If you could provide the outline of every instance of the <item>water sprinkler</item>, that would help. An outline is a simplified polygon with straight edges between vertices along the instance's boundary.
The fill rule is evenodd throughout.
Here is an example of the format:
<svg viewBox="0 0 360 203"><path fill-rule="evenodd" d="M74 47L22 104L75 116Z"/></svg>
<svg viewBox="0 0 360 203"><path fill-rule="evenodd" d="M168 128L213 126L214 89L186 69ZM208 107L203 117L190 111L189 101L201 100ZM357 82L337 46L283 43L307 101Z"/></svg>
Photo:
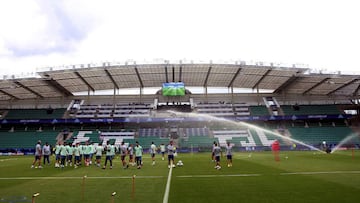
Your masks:
<svg viewBox="0 0 360 203"><path fill-rule="evenodd" d="M111 195L111 202L114 203L114 197L116 194L116 192L113 192Z"/></svg>
<svg viewBox="0 0 360 203"><path fill-rule="evenodd" d="M136 175L134 174L132 177L132 199L135 199L135 179Z"/></svg>
<svg viewBox="0 0 360 203"><path fill-rule="evenodd" d="M34 193L32 196L32 203L35 203L35 198L41 194L39 193Z"/></svg>

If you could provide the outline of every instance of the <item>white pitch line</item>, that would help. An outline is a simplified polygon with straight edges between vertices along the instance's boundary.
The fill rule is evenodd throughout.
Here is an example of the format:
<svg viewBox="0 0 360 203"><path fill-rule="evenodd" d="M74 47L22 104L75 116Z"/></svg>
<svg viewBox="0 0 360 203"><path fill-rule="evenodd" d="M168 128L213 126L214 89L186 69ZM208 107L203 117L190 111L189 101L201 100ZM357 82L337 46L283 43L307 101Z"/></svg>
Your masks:
<svg viewBox="0 0 360 203"><path fill-rule="evenodd" d="M89 179L131 179L134 177L132 176L120 176L116 177L86 177ZM164 178L164 176L136 176L137 179L153 179Z"/></svg>
<svg viewBox="0 0 360 203"><path fill-rule="evenodd" d="M81 179L84 177L1 177L0 180L49 180L66 179Z"/></svg>
<svg viewBox="0 0 360 203"><path fill-rule="evenodd" d="M190 175L178 176L175 177L179 178L204 178L221 177L247 177L260 176L263 174L231 174L227 175Z"/></svg>
<svg viewBox="0 0 360 203"><path fill-rule="evenodd" d="M281 173L278 175L305 175L338 174L360 174L360 171L314 171L310 172L297 172ZM0 180L55 180L62 179L60 180L69 179L83 179L83 176L79 177L74 176L60 177L35 177L31 176L33 177L0 177ZM224 175L226 174L222 175L192 175L176 176L176 178L202 178L223 177L251 177L262 176L265 174L232 174ZM166 203L168 202L172 172L172 168L170 168L165 191L164 198L163 202ZM87 176L86 178L89 179L131 179L134 177L130 176L111 176L107 177L99 176L101 177L96 176L92 177ZM160 179L165 177L163 176L138 176L135 178L146 179Z"/></svg>
<svg viewBox="0 0 360 203"><path fill-rule="evenodd" d="M17 160L17 158L8 158L6 159L0 159L0 162L9 161L13 160Z"/></svg>
<svg viewBox="0 0 360 203"><path fill-rule="evenodd" d="M83 177L73 177L69 176L71 177L0 177L0 180L46 180L69 179L83 179ZM91 177L87 176L86 179L132 179L132 176L126 176L108 177ZM162 176L138 176L135 178L146 179L150 179L165 178Z"/></svg>
<svg viewBox="0 0 360 203"><path fill-rule="evenodd" d="M313 171L315 172L294 172L284 173L280 173L280 175L309 175L326 174L356 174L360 173L360 171L317 171L319 172Z"/></svg>
<svg viewBox="0 0 360 203"><path fill-rule="evenodd" d="M166 186L166 187L163 199L163 203L168 203L169 194L170 190L170 185L171 181L172 171L173 167L170 167L170 168L167 181Z"/></svg>

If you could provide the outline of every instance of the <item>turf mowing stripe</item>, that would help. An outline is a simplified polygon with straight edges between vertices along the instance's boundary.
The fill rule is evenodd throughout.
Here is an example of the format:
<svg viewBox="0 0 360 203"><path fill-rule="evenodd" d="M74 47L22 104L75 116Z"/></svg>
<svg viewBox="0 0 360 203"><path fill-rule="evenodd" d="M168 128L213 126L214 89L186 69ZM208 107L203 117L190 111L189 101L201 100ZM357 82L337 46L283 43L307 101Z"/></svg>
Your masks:
<svg viewBox="0 0 360 203"><path fill-rule="evenodd" d="M163 199L163 203L168 203L169 194L170 190L170 186L172 173L172 168L174 167L170 167L170 168L167 181L166 186L166 187Z"/></svg>
<svg viewBox="0 0 360 203"><path fill-rule="evenodd" d="M249 177L256 176L260 176L263 174L230 174L228 175L192 175L178 176L175 177L179 178L204 178L221 177Z"/></svg>
<svg viewBox="0 0 360 203"><path fill-rule="evenodd" d="M321 171L317 172L294 172L284 173L280 173L280 175L308 175L325 174L356 174L360 173L360 171Z"/></svg>
<svg viewBox="0 0 360 203"><path fill-rule="evenodd" d="M83 177L73 177L69 176L71 177L4 177L0 178L0 180L47 180L68 179L83 179ZM86 179L132 179L132 176L127 176L109 177L91 177L87 176ZM138 176L135 178L146 179L151 179L164 178L164 176Z"/></svg>

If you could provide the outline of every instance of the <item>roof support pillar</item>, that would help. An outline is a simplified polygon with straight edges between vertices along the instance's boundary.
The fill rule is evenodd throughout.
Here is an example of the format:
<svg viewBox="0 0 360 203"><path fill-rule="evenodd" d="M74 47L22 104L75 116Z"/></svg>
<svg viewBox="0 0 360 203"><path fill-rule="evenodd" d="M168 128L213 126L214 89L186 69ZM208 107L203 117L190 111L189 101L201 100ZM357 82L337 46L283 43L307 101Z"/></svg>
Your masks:
<svg viewBox="0 0 360 203"><path fill-rule="evenodd" d="M172 70L172 82L175 82L175 67L173 65Z"/></svg>
<svg viewBox="0 0 360 203"><path fill-rule="evenodd" d="M35 103L34 106L36 110L38 107L39 102L39 98L38 95L35 99Z"/></svg>
<svg viewBox="0 0 360 203"><path fill-rule="evenodd" d="M143 91L143 87L140 87L139 101L139 103L142 103L142 97Z"/></svg>
<svg viewBox="0 0 360 203"><path fill-rule="evenodd" d="M234 100L234 90L233 86L230 87L231 95L231 103L234 104L235 103Z"/></svg>
<svg viewBox="0 0 360 203"><path fill-rule="evenodd" d="M87 101L89 105L91 102L91 98L90 100L91 96L90 93L91 89L89 88L88 87L88 91L87 94L88 92L87 97Z"/></svg>
<svg viewBox="0 0 360 203"><path fill-rule="evenodd" d="M116 87L114 84L113 95L113 103L112 101L113 107L115 107L116 93Z"/></svg>
<svg viewBox="0 0 360 203"><path fill-rule="evenodd" d="M257 84L256 89L257 101L257 105L260 105L261 100L260 96L259 87Z"/></svg>
<svg viewBox="0 0 360 203"><path fill-rule="evenodd" d="M208 102L208 95L207 86L204 87L205 93L205 101Z"/></svg>

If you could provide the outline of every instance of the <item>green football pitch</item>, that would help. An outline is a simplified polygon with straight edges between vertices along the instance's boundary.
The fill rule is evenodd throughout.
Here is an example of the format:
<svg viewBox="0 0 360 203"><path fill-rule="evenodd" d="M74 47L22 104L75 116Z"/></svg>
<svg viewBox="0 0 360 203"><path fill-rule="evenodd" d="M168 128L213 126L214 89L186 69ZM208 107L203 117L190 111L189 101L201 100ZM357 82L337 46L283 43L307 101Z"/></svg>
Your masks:
<svg viewBox="0 0 360 203"><path fill-rule="evenodd" d="M32 156L0 156L0 202L32 202L32 194L41 193L34 199L37 203L76 202L193 202L199 203L220 202L308 202L358 202L360 191L360 151L338 151L333 154L326 154L310 151L293 151L289 152L281 151L280 156L280 161L276 162L271 152L238 152L233 155L233 167L227 167L225 157L221 159L222 166L221 170L214 169L214 164L210 159L210 153L179 154L175 160L182 160L185 166L168 169L166 161L161 161L160 154L156 158L156 165L152 166L149 154L143 155L144 165L141 170L131 166L128 170L122 168L118 156L114 162L114 168L103 170L93 165L88 167L80 167L76 169L68 166L63 169L55 168L53 164L45 166L41 169L30 168L33 158ZM115 191L116 195L112 196Z"/></svg>
<svg viewBox="0 0 360 203"><path fill-rule="evenodd" d="M170 87L166 87L164 88L163 86L163 95L166 96L184 96L185 94L185 88L180 88Z"/></svg>

